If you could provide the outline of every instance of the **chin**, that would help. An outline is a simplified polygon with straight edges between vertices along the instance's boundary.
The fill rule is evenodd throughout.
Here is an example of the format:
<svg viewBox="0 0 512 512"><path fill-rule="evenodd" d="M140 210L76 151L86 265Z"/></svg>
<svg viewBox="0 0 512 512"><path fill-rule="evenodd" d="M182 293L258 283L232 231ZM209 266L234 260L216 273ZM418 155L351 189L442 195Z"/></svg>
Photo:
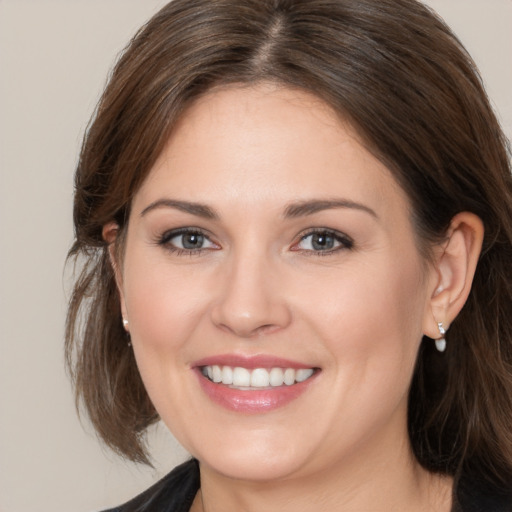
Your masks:
<svg viewBox="0 0 512 512"><path fill-rule="evenodd" d="M322 436L313 436L310 429L310 436L303 429L293 432L282 426L264 427L260 429L248 428L231 430L227 427L221 434L218 430L215 435L197 437L198 443L191 447L190 452L206 467L226 477L239 480L254 481L277 481L307 473L310 465L315 463L315 453L319 453Z"/></svg>
<svg viewBox="0 0 512 512"><path fill-rule="evenodd" d="M303 461L282 452L274 452L272 455L265 452L255 454L253 449L250 454L243 450L227 450L219 457L207 457L203 458L199 457L200 462L215 472L232 479L251 481L255 482L276 481L285 479L299 472L303 466Z"/></svg>

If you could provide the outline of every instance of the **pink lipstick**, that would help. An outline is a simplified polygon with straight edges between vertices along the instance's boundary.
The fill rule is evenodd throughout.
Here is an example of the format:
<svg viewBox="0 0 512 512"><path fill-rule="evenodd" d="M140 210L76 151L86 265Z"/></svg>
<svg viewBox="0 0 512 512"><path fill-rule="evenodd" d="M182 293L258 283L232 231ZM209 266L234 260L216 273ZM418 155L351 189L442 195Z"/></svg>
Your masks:
<svg viewBox="0 0 512 512"><path fill-rule="evenodd" d="M193 368L199 380L201 388L212 401L230 410L243 413L255 414L267 412L286 405L303 394L309 387L319 373L319 369L303 363L286 359L263 355L246 357L232 354L226 354L203 359L194 363Z"/></svg>

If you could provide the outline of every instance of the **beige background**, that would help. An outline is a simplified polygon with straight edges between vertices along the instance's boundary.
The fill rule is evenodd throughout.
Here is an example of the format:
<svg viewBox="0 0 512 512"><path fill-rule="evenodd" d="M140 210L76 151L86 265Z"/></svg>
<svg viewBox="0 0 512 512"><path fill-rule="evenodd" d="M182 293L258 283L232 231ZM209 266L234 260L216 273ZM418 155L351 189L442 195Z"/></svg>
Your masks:
<svg viewBox="0 0 512 512"><path fill-rule="evenodd" d="M114 57L140 24L164 4L166 0L0 0L0 512L88 512L117 504L136 494L186 456L162 426L151 433L151 443L156 462L155 470L130 465L103 450L88 427L82 428L75 414L69 383L63 369L62 339L66 297L63 267L66 252L72 240L71 212L73 171L81 138ZM467 46L480 67L489 92L509 136L512 129L512 0L429 0L430 4L442 14Z"/></svg>

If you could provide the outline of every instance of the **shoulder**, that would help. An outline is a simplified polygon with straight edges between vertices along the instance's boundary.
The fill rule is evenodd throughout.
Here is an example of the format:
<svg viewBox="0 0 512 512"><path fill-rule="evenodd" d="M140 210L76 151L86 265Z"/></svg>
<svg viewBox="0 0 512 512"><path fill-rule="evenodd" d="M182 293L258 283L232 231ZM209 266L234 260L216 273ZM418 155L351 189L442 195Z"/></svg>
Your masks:
<svg viewBox="0 0 512 512"><path fill-rule="evenodd" d="M455 495L455 505L452 512L512 512L512 483L498 487L494 484L489 483L482 479L471 479L463 477L459 480Z"/></svg>
<svg viewBox="0 0 512 512"><path fill-rule="evenodd" d="M105 512L188 512L192 504L192 502L200 486L199 467L197 460L192 459L173 469L170 473L144 492L128 502L118 507L104 511Z"/></svg>

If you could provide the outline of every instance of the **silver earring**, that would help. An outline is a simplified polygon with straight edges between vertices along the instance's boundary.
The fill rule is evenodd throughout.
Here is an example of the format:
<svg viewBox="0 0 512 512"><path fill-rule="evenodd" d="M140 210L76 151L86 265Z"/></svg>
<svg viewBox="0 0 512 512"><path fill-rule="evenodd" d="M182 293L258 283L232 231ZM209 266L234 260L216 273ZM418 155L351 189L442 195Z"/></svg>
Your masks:
<svg viewBox="0 0 512 512"><path fill-rule="evenodd" d="M129 337L129 332L127 327L129 322L128 321L128 320L123 317L122 322L124 327L127 332L128 339L127 346L130 347L132 346Z"/></svg>
<svg viewBox="0 0 512 512"><path fill-rule="evenodd" d="M446 348L446 340L444 334L445 336L446 331L444 327L443 326L442 322L438 322L438 326L439 332L441 336L440 338L435 340L435 344L438 351L440 352L444 352Z"/></svg>

